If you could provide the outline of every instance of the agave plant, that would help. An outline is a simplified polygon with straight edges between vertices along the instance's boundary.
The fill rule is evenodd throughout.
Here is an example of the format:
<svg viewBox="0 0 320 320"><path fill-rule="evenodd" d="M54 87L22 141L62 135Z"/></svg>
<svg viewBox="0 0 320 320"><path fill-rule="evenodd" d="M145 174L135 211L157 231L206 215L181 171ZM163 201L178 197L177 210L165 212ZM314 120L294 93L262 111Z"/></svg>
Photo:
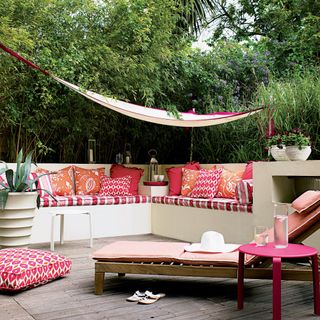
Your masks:
<svg viewBox="0 0 320 320"><path fill-rule="evenodd" d="M33 179L30 179L31 168L32 164L32 157L33 151L29 152L25 158L25 160L23 163L23 151L22 148L19 152L16 163L16 170L9 169L7 164L1 160L5 167L0 169L0 210L4 210L7 200L9 192L33 192L39 190L36 185L39 178L45 174L40 175ZM38 194L37 201L37 205L39 208L40 198ZM1 175L5 174L5 179L1 179ZM44 190L51 196L54 198L52 194L48 191Z"/></svg>

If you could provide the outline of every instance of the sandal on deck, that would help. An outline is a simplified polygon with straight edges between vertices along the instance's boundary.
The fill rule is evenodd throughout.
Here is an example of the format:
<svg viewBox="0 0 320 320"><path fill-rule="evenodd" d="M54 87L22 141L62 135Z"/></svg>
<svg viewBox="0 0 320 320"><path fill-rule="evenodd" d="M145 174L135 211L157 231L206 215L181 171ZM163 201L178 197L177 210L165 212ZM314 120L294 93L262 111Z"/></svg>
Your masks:
<svg viewBox="0 0 320 320"><path fill-rule="evenodd" d="M161 298L165 297L165 294L163 293L155 294L151 293L153 292L147 291L144 293L146 294L145 298L142 299L137 302L140 304L151 304L155 302Z"/></svg>
<svg viewBox="0 0 320 320"><path fill-rule="evenodd" d="M133 295L127 298L126 300L130 302L137 302L147 297L147 296L145 292L136 291Z"/></svg>

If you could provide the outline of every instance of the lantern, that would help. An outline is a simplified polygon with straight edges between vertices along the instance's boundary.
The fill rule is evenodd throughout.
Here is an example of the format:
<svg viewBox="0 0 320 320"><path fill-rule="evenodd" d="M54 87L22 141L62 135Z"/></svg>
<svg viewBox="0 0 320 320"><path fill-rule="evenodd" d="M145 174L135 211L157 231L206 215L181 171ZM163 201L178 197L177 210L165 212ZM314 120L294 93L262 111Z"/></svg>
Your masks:
<svg viewBox="0 0 320 320"><path fill-rule="evenodd" d="M96 163L96 139L88 139L88 151L87 149L88 154L87 159L88 157L88 162L89 164Z"/></svg>
<svg viewBox="0 0 320 320"><path fill-rule="evenodd" d="M149 156L151 157L149 165L149 181L155 181L154 176L157 175L158 175L158 162L156 158L154 157L157 155L157 151L154 149L150 149L148 152Z"/></svg>

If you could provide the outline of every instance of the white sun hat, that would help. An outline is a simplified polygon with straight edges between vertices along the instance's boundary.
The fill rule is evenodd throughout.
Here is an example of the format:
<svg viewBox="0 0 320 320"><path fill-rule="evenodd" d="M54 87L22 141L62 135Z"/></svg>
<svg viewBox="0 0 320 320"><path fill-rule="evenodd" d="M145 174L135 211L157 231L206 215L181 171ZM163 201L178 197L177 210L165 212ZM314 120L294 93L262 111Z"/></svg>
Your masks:
<svg viewBox="0 0 320 320"><path fill-rule="evenodd" d="M222 234L215 231L208 231L203 233L201 239L201 243L194 243L185 247L185 251L189 252L210 253L224 253L231 252L239 248L241 244L225 244L223 235Z"/></svg>

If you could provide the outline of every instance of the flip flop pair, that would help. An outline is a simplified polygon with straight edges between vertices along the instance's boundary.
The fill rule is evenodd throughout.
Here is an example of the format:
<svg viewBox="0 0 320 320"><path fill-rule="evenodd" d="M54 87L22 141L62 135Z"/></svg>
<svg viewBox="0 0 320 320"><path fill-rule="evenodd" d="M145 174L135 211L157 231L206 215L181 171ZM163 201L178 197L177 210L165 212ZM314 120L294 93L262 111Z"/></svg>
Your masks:
<svg viewBox="0 0 320 320"><path fill-rule="evenodd" d="M141 304L151 304L155 302L161 298L165 296L165 294L164 293L154 294L152 292L148 291L143 292L137 291L133 294L133 295L127 298L126 300L130 302L137 302Z"/></svg>

